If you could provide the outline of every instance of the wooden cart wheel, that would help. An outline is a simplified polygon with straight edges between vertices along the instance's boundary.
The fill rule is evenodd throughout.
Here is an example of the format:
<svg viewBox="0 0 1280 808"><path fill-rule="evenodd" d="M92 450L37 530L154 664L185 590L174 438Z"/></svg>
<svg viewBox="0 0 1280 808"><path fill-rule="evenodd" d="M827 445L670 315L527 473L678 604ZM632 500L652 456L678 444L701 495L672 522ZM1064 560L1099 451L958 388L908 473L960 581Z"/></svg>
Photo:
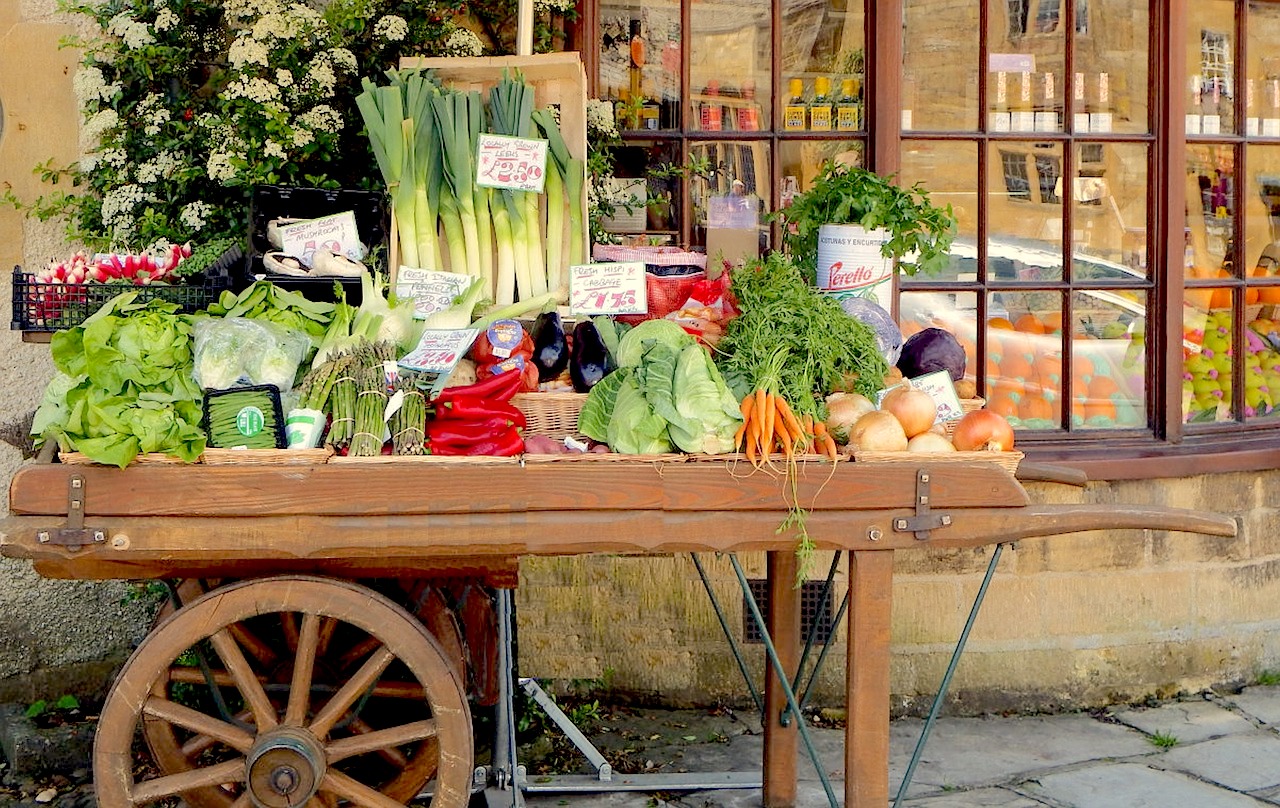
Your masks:
<svg viewBox="0 0 1280 808"><path fill-rule="evenodd" d="M332 806L339 802L382 808L405 804L434 773L431 808L463 808L468 801L473 757L471 721L464 690L449 659L421 625L387 598L351 582L296 576L240 582L215 590L172 614L139 645L114 683L100 716L94 752L95 791L102 808L125 808L179 795L201 805L268 808L303 805ZM180 755L161 764L161 776L135 781L131 751L139 724L149 724L149 733L169 732ZM224 703L220 709L211 697L184 704L174 686L191 680L188 660L194 650L206 660L198 674L212 678ZM351 673L325 683L323 646L341 634L345 649L362 649ZM297 626L287 659L264 662L254 628ZM288 670L287 680L278 684L281 667Z"/></svg>

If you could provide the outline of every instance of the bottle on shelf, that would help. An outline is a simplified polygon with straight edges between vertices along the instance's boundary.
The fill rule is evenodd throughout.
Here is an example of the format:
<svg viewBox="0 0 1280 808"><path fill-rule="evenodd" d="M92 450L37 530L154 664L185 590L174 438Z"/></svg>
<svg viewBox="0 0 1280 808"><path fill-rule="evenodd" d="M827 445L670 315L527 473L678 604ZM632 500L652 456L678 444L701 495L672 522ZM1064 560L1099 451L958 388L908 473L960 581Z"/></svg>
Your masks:
<svg viewBox="0 0 1280 808"><path fill-rule="evenodd" d="M1280 79L1267 79L1266 83L1265 102L1265 115L1262 121L1261 134L1266 137L1280 137Z"/></svg>
<svg viewBox="0 0 1280 808"><path fill-rule="evenodd" d="M784 131L805 131L807 123L807 107L804 96L803 81L797 77L789 80L789 97L784 107L783 122Z"/></svg>
<svg viewBox="0 0 1280 808"><path fill-rule="evenodd" d="M857 79L845 78L841 82L841 92L836 102L836 130L844 132L852 132L862 129L860 103L858 97Z"/></svg>
<svg viewBox="0 0 1280 808"><path fill-rule="evenodd" d="M1109 133L1113 131L1113 109L1110 88L1109 72L1100 72L1097 79L1096 90L1090 110L1090 132L1097 133Z"/></svg>
<svg viewBox="0 0 1280 808"><path fill-rule="evenodd" d="M1081 72L1075 72L1072 90L1073 107L1072 120L1072 128L1075 133L1085 133L1090 131L1090 125L1089 114L1086 101L1086 89L1085 74Z"/></svg>
<svg viewBox="0 0 1280 808"><path fill-rule="evenodd" d="M1016 97L1010 117L1010 129L1014 132L1028 132L1035 131L1035 113L1032 102L1032 72L1024 71L1019 74L1017 97Z"/></svg>
<svg viewBox="0 0 1280 808"><path fill-rule="evenodd" d="M721 131L723 127L723 109L719 95L719 85L717 81L711 79L707 84L705 90L706 97L700 105L700 128L704 131Z"/></svg>
<svg viewBox="0 0 1280 808"><path fill-rule="evenodd" d="M756 131L760 130L759 107L756 98L756 91L754 81L749 80L743 83L742 92L742 102L736 111L736 121L738 129L744 131Z"/></svg>
<svg viewBox="0 0 1280 808"><path fill-rule="evenodd" d="M1257 80L1249 79L1245 81L1246 111L1245 132L1246 136L1259 136L1261 132L1261 121L1259 115L1256 92Z"/></svg>
<svg viewBox="0 0 1280 808"><path fill-rule="evenodd" d="M814 80L815 94L809 106L809 131L831 131L833 127L833 105L830 90L830 78L821 75Z"/></svg>
<svg viewBox="0 0 1280 808"><path fill-rule="evenodd" d="M1222 120L1221 113L1222 94L1219 82L1216 78L1211 80L1211 86L1208 92L1203 95L1202 102L1201 133L1207 135L1216 135L1222 133Z"/></svg>
<svg viewBox="0 0 1280 808"><path fill-rule="evenodd" d="M1004 71L997 71L995 75L994 100L993 106L994 110L989 117L989 132L1011 132L1011 125L1009 103L1009 90L1008 73Z"/></svg>
<svg viewBox="0 0 1280 808"><path fill-rule="evenodd" d="M1055 75L1051 70L1039 75L1037 86L1035 112L1035 131L1042 132L1054 132L1061 131L1058 118Z"/></svg>
<svg viewBox="0 0 1280 808"><path fill-rule="evenodd" d="M630 98L637 98L641 95L642 71L645 61L645 49L640 19L631 19L630 24L630 36L629 47L630 53L629 80Z"/></svg>

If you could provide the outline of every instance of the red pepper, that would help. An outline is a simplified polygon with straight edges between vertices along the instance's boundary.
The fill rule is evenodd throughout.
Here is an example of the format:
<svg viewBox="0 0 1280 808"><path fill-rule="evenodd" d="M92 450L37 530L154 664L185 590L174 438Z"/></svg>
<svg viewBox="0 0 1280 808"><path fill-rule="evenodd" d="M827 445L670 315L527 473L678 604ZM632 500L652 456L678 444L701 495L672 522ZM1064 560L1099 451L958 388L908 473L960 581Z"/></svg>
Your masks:
<svg viewBox="0 0 1280 808"><path fill-rule="evenodd" d="M436 401L435 414L437 419L443 421L453 421L495 418L499 417L507 420L522 428L527 424L524 413L507 402L470 397L459 397L450 401L442 402Z"/></svg>
<svg viewBox="0 0 1280 808"><path fill-rule="evenodd" d="M509 427L506 431L494 437L469 445L443 443L441 444L431 443L430 450L432 454L446 456L499 456L508 457L520 454L524 449L524 442L518 431L513 427Z"/></svg>
<svg viewBox="0 0 1280 808"><path fill-rule="evenodd" d="M520 375L515 373L502 373L485 380L470 385L445 388L436 399L437 403L455 400L461 397L470 397L484 399L491 399L504 402L509 400L520 389Z"/></svg>
<svg viewBox="0 0 1280 808"><path fill-rule="evenodd" d="M427 422L425 430L427 439L433 446L440 443L468 445L491 439L515 426L505 417L496 416L489 418L474 420L434 420Z"/></svg>

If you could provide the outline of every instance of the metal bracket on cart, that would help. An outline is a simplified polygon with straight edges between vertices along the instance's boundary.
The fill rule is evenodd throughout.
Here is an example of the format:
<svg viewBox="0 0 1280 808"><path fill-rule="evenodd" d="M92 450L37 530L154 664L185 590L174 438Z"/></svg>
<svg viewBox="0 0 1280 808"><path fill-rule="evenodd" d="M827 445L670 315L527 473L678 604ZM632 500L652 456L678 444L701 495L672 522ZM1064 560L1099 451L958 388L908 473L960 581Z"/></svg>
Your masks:
<svg viewBox="0 0 1280 808"><path fill-rule="evenodd" d="M106 538L106 531L101 529L85 528L84 521L84 507L86 483L84 477L79 474L71 474L68 481L67 523L65 527L59 528L42 529L37 532L37 538L40 543L66 547L72 550L77 550L84 546L105 542Z"/></svg>
<svg viewBox="0 0 1280 808"><path fill-rule="evenodd" d="M915 516L907 518L894 518L893 527L896 532L912 532L917 540L928 540L930 530L952 525L952 516L947 513L939 513L931 511L930 475L927 470L921 469L917 471L916 480Z"/></svg>

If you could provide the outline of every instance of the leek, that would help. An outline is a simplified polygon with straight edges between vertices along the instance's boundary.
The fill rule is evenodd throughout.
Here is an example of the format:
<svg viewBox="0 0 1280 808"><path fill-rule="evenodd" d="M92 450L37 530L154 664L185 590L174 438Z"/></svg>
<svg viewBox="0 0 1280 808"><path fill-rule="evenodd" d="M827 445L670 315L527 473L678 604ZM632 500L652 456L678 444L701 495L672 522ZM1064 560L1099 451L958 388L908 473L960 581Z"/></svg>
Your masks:
<svg viewBox="0 0 1280 808"><path fill-rule="evenodd" d="M529 193L502 188L498 195L501 202L492 213L498 242L497 303L511 303L517 293L520 298L534 297L539 289L546 291L545 271L541 273L540 283L533 275L534 266L531 262L530 233L538 234L536 196L530 218ZM514 77L505 70L503 77L489 92L489 114L492 133L524 138L530 135L533 92L517 71ZM534 247L540 250L540 243L534 240Z"/></svg>
<svg viewBox="0 0 1280 808"><path fill-rule="evenodd" d="M364 90L355 100L361 113L375 158L392 200L392 204L399 226L412 229L416 220L415 197L410 178L406 177L405 123L402 93L398 87L390 86L378 87L366 78L361 82ZM402 262L410 266L420 266L416 239L409 241L401 237Z"/></svg>
<svg viewBox="0 0 1280 808"><path fill-rule="evenodd" d="M585 182L585 161L573 157L558 125L555 114L550 108L535 110L533 118L544 138L548 140L547 194L548 214L547 275L549 288L555 289L567 284L567 267L585 262L585 236L582 206L582 192ZM563 256L563 241L556 237L564 230L563 221L564 207L567 203L569 212L568 245L567 261Z"/></svg>
<svg viewBox="0 0 1280 808"><path fill-rule="evenodd" d="M469 111L472 106L468 93L445 91L431 99L442 150L442 173L444 180L440 201L440 214L444 226L449 253L451 272L481 277L479 234L475 215L474 180L474 146L470 134Z"/></svg>

